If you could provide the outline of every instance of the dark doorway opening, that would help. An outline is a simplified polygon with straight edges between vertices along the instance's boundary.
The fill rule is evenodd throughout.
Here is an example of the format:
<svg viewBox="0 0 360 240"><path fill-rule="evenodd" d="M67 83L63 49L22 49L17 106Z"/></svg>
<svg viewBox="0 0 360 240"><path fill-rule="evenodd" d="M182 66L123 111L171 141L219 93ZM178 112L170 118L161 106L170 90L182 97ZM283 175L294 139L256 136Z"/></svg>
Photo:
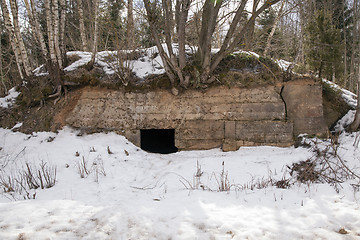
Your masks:
<svg viewBox="0 0 360 240"><path fill-rule="evenodd" d="M175 147L175 130L173 129L144 129L146 130L141 130L141 149L142 149L149 152L156 153L160 153L164 154L177 152L178 150L179 149Z"/></svg>

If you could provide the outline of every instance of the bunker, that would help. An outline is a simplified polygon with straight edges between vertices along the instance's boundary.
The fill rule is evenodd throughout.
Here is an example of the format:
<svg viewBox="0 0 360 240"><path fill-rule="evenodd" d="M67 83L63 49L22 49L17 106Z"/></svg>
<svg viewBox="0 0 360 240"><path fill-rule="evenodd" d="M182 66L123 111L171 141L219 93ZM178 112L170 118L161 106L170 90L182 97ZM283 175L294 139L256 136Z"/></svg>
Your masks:
<svg viewBox="0 0 360 240"><path fill-rule="evenodd" d="M136 145L150 152L170 153L179 150L189 150L217 148L221 147L224 151L232 151L244 146L270 145L275 146L291 146L294 142L294 138L299 134L326 135L328 130L323 117L322 96L322 88L321 84L311 79L299 79L276 85L246 88L219 86L211 87L204 90L190 89L183 92L176 96L166 89L132 92L121 90L111 90L98 87L86 87L81 90L81 95L77 103L66 118L66 124L76 128L102 131L106 130L115 131L125 136Z"/></svg>

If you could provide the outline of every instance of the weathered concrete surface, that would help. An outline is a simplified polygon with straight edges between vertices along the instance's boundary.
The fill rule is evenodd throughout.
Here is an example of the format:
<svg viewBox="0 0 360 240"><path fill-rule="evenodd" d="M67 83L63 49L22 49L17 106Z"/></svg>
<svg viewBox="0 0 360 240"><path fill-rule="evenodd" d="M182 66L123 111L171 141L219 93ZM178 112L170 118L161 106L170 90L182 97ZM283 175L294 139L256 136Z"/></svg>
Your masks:
<svg viewBox="0 0 360 240"><path fill-rule="evenodd" d="M287 146L293 144L293 135L303 131L310 134L314 132L319 133L325 129L318 129L322 124L321 92L317 85L306 84L287 84L284 89L286 105L280 94L282 86L271 86L248 89L241 88L213 87L205 91L193 90L188 90L176 96L172 95L169 91L160 89L147 92L129 92L87 87L82 90L82 94L77 104L66 120L68 125L78 128L118 131L123 134L136 145L140 145L140 129L175 129L175 145L180 149L208 149L222 146L224 150L236 150L239 146L260 145L266 145ZM306 127L306 123L314 123L315 126ZM302 94L309 94L305 99ZM286 120L286 110L289 118ZM302 100L297 98L301 96Z"/></svg>
<svg viewBox="0 0 360 240"><path fill-rule="evenodd" d="M323 113L322 96L322 86L318 83L311 80L307 80L301 79L302 80L297 80L286 83L284 87L282 92L282 96L286 104L287 112L287 116L289 120L294 122L294 135L296 136L303 133L318 135L322 135L327 134L327 128L326 123L324 119Z"/></svg>

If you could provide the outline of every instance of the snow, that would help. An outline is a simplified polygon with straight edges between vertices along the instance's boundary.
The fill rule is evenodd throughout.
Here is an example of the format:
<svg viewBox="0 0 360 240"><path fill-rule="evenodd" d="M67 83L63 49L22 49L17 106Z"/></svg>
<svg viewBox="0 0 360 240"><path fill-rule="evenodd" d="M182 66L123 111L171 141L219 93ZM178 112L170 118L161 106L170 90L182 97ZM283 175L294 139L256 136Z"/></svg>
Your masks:
<svg viewBox="0 0 360 240"><path fill-rule="evenodd" d="M257 59L258 57L259 59L260 55L254 52L248 51L238 50L240 51L236 51L232 53L235 54L245 54L256 57Z"/></svg>
<svg viewBox="0 0 360 240"><path fill-rule="evenodd" d="M151 74L161 74L165 72L161 59L159 55L156 47L146 49L136 50L141 52L142 56L137 60L128 60L124 61L123 66L128 67L140 78L144 78ZM95 59L95 64L101 67L106 74L110 75L115 74L120 67L120 63L117 57L118 53L115 51L103 51L97 53ZM66 56L76 56L81 58L68 66L63 70L67 71L73 71L82 66L88 64L91 60L92 53L86 52L72 51L74 52L68 52ZM128 51L122 51L125 52L130 52Z"/></svg>
<svg viewBox="0 0 360 240"><path fill-rule="evenodd" d="M35 69L33 71L34 75L39 77L43 76L47 76L49 73L47 72L44 64L41 65Z"/></svg>
<svg viewBox="0 0 360 240"><path fill-rule="evenodd" d="M352 108L355 109L357 105L357 98L356 94L353 93L343 88L342 88L336 84L332 82L325 79L323 79L323 83L324 82L328 84L333 88L337 90L340 90L342 94L342 97L347 104Z"/></svg>
<svg viewBox="0 0 360 240"><path fill-rule="evenodd" d="M103 69L104 72L109 75L115 74L120 68L120 66L128 68L135 73L135 75L141 79L154 74L156 75L165 73L162 60L159 54L159 52L156 46L148 48L135 50L134 53L139 53L140 55L138 59L133 60L129 60L125 59L121 62L122 59L118 58L118 51L103 51L96 54L95 60L95 64ZM91 60L92 53L88 52L73 51L67 53L67 57L75 56L79 57L79 59L65 68L64 71L73 71L82 66L88 64ZM194 52L194 48L186 46L186 51L188 54ZM176 55L178 51L177 44L172 45L174 52ZM133 53L129 50L122 50L121 53L125 54ZM166 53L169 54L166 44L163 44L163 47Z"/></svg>
<svg viewBox="0 0 360 240"><path fill-rule="evenodd" d="M71 64L65 68L64 69L65 72L73 71L80 67L85 65L89 63L91 61L92 53L90 52L75 51L71 51L66 53L67 57L71 57L75 56L80 58L80 59Z"/></svg>
<svg viewBox="0 0 360 240"><path fill-rule="evenodd" d="M77 131L66 127L57 134L45 132L35 133L28 135L0 128L0 176L15 173L22 169L26 162L35 166L42 161L57 167L57 180L54 187L43 190L36 190L36 199L24 200L20 194L0 193L0 239L18 239L22 237L28 239L358 239L360 234L359 193L352 188L353 179L343 183L339 193L327 184L293 184L290 189L279 189L271 185L260 189L250 187L265 184L271 178L277 181L290 176L286 166L310 158L313 154L308 148L245 147L233 152L223 152L219 149L204 151L186 151L165 155L144 152L121 136L111 133L103 133L79 136ZM360 151L358 146L353 146L356 135L342 134L340 140L339 155L346 160L350 167L359 173L360 161ZM224 192L217 191L224 162L224 171L231 185L230 191ZM86 177L81 179L78 169L83 158L92 172ZM347 231L347 236L337 233L342 227ZM323 148L329 143L318 140Z"/></svg>
<svg viewBox="0 0 360 240"><path fill-rule="evenodd" d="M279 60L275 60L275 61L278 65L283 71L288 71L289 67L294 63L281 59Z"/></svg>
<svg viewBox="0 0 360 240"><path fill-rule="evenodd" d="M4 192L2 186L0 192L0 239L189 239L360 239L360 228L359 183L354 180L346 180L337 193L331 185L318 183L307 184L293 183L289 189L278 189L269 182L290 178L288 166L300 161L305 161L314 155L308 148L245 147L233 152L223 152L219 149L204 151L185 151L166 155L147 153L132 144L125 138L114 133L79 136L78 131L66 127L58 133L40 132L29 135L11 131L21 127L22 123L18 123L10 130L0 128L0 184L10 176L18 176L27 163L34 168L44 162L49 166L56 167L57 174L55 187L28 191L36 199L24 200L25 192ZM141 50L141 57L122 64L130 67L140 79L152 74L163 74L162 62L156 47ZM342 133L339 138L338 154L356 173L360 173L360 132L351 134ZM96 64L108 74L113 74L120 63L116 59L117 52L105 51L96 54ZM76 55L80 58L64 70L72 71L88 63L91 59L91 52L67 52L68 56ZM342 91L342 95L350 106L356 106L356 95L327 81L333 87ZM19 93L11 89L8 96L0 99L0 107L10 107ZM353 120L354 111L350 111L338 124L340 131ZM230 191L219 192L220 180L226 178ZM317 141L322 149L329 147L331 142L311 138L308 142ZM79 170L84 162L90 172L82 178ZM278 65L286 70L289 63L279 60ZM35 74L46 74L42 68L35 70ZM344 228L348 234L343 235L338 232ZM241 52L257 57L255 53ZM187 46L188 53L194 50Z"/></svg>
<svg viewBox="0 0 360 240"><path fill-rule="evenodd" d="M3 98L0 98L0 107L5 108L11 107L20 93L16 91L16 89L15 87L9 90L8 95Z"/></svg>

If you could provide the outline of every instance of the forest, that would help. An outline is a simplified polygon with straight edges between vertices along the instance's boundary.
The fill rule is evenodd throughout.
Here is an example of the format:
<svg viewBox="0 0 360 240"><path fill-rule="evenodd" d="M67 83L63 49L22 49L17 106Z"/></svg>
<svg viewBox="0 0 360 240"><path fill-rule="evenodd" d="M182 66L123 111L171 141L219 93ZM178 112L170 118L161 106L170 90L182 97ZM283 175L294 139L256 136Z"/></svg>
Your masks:
<svg viewBox="0 0 360 240"><path fill-rule="evenodd" d="M125 61L134 57L137 49L157 46L165 72L172 86L187 88L190 84L190 79L196 78L200 84L209 84L216 80L214 72L224 58L236 50L252 51L269 58L286 60L292 63L287 70L302 74L311 74L320 78L325 78L353 92L357 93L360 77L360 3L355 0L252 0L201 0L146 0L140 1L102 0L1 0L0 31L1 35L0 64L0 96L6 95L9 89L26 81L31 82L34 75L33 69L43 65L49 75L49 81L54 91L47 97L56 97L61 95L65 87L64 68L70 63L66 53L70 51L82 51L91 53L91 60L87 66L88 70L94 68L96 53L102 51L116 51L119 83L126 85L131 68ZM189 56L185 50L189 46L195 50L195 54Z"/></svg>

